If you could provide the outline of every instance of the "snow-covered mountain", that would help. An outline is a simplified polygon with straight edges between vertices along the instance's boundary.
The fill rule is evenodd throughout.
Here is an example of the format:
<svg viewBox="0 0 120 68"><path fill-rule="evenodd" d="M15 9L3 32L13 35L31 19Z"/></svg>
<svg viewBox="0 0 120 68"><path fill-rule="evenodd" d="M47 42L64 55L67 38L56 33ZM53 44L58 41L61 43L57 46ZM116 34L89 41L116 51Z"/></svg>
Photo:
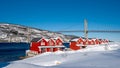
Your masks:
<svg viewBox="0 0 120 68"><path fill-rule="evenodd" d="M12 24L0 23L0 42L27 42L34 38L39 37L44 37L51 38L49 37L55 38L56 37L60 37L65 41L67 42L68 41L72 38L78 37L76 36L65 35L63 34L54 32L45 30L43 30L35 28L29 27L18 25Z"/></svg>

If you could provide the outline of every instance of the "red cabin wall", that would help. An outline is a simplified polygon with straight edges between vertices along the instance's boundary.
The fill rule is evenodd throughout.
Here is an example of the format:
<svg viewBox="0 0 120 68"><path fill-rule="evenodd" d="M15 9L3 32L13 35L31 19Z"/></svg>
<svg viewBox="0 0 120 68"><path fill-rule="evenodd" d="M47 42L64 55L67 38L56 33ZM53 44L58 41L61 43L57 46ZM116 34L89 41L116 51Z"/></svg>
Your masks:
<svg viewBox="0 0 120 68"><path fill-rule="evenodd" d="M91 41L88 40L88 45L91 45Z"/></svg>
<svg viewBox="0 0 120 68"><path fill-rule="evenodd" d="M57 38L59 39L55 40L56 41L56 45L63 45L62 44L63 43L61 39ZM60 43L61 43L61 44L60 44Z"/></svg>
<svg viewBox="0 0 120 68"><path fill-rule="evenodd" d="M88 41L88 45L95 45L95 42L93 40L89 40L91 41Z"/></svg>
<svg viewBox="0 0 120 68"><path fill-rule="evenodd" d="M41 46L42 41L43 42L46 44L43 46L48 46L48 42L44 39L43 39L39 41Z"/></svg>
<svg viewBox="0 0 120 68"><path fill-rule="evenodd" d="M54 40L50 39L48 42L48 45L53 46L55 46L55 44ZM51 49L53 48L47 48L47 52L51 52ZM51 43L53 44L50 44Z"/></svg>
<svg viewBox="0 0 120 68"><path fill-rule="evenodd" d="M99 41L99 44L102 44L102 41Z"/></svg>
<svg viewBox="0 0 120 68"><path fill-rule="evenodd" d="M47 50L47 52L51 52L51 49L50 48L46 48Z"/></svg>
<svg viewBox="0 0 120 68"><path fill-rule="evenodd" d="M99 40L96 39L95 42L95 44L99 44Z"/></svg>
<svg viewBox="0 0 120 68"><path fill-rule="evenodd" d="M62 40L58 38L59 39L55 40L56 44L54 45L58 46L61 46L63 42L62 41ZM53 48L53 50L54 52L59 50L59 48Z"/></svg>
<svg viewBox="0 0 120 68"><path fill-rule="evenodd" d="M81 38L77 41L79 45L80 44L84 44L82 43L84 42L82 38Z"/></svg>
<svg viewBox="0 0 120 68"><path fill-rule="evenodd" d="M37 51L39 54L39 48L37 47L41 44L38 42L31 42L30 50L33 51Z"/></svg>
<svg viewBox="0 0 120 68"><path fill-rule="evenodd" d="M40 42L40 46L48 46L49 45L48 42L44 39L43 39L38 42ZM40 53L50 51L46 49L48 48L43 49L45 50L39 49L40 51ZM45 43L46 44L42 45L43 41Z"/></svg>
<svg viewBox="0 0 120 68"><path fill-rule="evenodd" d="M86 45L86 42L84 40L83 45Z"/></svg>
<svg viewBox="0 0 120 68"><path fill-rule="evenodd" d="M91 43L91 45L95 45L95 41L92 40Z"/></svg>
<svg viewBox="0 0 120 68"><path fill-rule="evenodd" d="M76 46L77 44L77 42L70 42L70 48L73 50L79 50L80 48L80 46Z"/></svg>
<svg viewBox="0 0 120 68"><path fill-rule="evenodd" d="M110 41L106 40L104 41L107 43Z"/></svg>
<svg viewBox="0 0 120 68"><path fill-rule="evenodd" d="M95 41L91 40L85 40L84 43L84 45L95 45Z"/></svg>
<svg viewBox="0 0 120 68"><path fill-rule="evenodd" d="M53 48L53 52L58 51L58 48Z"/></svg>
<svg viewBox="0 0 120 68"><path fill-rule="evenodd" d="M85 40L84 42L86 42L83 44L87 45L91 45L90 44L89 40Z"/></svg>

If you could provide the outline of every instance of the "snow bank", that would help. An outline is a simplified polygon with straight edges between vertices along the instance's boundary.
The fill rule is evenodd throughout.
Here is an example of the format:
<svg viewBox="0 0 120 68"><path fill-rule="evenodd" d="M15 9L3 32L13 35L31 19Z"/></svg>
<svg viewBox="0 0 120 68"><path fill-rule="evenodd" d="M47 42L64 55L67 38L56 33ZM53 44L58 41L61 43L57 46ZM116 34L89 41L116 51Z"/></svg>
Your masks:
<svg viewBox="0 0 120 68"><path fill-rule="evenodd" d="M85 49L83 49L76 51L68 51L64 52L60 51L53 53L50 52L42 54L43 55L38 55L34 57L29 58L22 60L14 62L13 62L9 65L4 68L16 68L17 65L17 68L20 66L20 68L46 68L46 67L53 68L120 68L120 53L119 55L120 50L120 46L117 44L110 44L108 45L102 45L90 46Z"/></svg>
<svg viewBox="0 0 120 68"><path fill-rule="evenodd" d="M12 63L9 65L3 68L44 68L42 66L38 66L33 64L23 63L19 63L21 62L18 63L17 61L16 63Z"/></svg>

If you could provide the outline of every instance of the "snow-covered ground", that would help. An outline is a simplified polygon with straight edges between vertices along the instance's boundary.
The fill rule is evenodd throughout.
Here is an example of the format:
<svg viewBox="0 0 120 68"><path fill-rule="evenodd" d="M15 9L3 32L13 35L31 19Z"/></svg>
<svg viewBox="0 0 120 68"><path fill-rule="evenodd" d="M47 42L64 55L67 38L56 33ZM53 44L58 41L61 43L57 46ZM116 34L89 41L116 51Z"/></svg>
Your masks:
<svg viewBox="0 0 120 68"><path fill-rule="evenodd" d="M54 53L46 53L33 57L18 61L12 62L8 65L3 68L120 68L120 44L118 43L116 43L112 44L114 43L107 45L97 45L93 46L93 45L90 46L85 49L83 49L76 51L69 51L63 52L59 51Z"/></svg>

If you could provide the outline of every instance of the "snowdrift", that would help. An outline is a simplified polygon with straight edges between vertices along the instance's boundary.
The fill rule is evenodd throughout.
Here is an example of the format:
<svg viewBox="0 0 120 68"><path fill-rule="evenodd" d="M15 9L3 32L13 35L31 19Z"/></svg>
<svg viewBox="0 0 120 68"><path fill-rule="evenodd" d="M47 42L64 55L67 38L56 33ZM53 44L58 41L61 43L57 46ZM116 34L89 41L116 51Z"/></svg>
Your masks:
<svg viewBox="0 0 120 68"><path fill-rule="evenodd" d="M22 60L13 62L4 68L16 68L17 65L17 68L48 68L46 67L51 68L120 68L120 48L119 44L114 43L114 44L105 45L101 45L89 46L85 49L83 49L76 51L71 51L61 52L61 51L53 53L50 52L42 54L43 55L38 55L34 57L29 58Z"/></svg>

